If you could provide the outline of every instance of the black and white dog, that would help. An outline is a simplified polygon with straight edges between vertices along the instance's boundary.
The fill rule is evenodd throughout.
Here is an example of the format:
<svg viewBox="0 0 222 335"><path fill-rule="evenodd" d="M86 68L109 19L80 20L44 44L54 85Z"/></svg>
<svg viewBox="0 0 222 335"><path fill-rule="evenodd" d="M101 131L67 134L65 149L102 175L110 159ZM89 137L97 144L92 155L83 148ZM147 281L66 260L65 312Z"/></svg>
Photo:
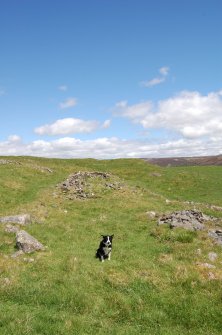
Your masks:
<svg viewBox="0 0 222 335"><path fill-rule="evenodd" d="M105 258L106 259L110 260L111 258L112 246L112 240L114 236L115 235L101 235L103 239L102 240L100 243L99 247L96 252L96 258L99 258L101 262L104 262Z"/></svg>

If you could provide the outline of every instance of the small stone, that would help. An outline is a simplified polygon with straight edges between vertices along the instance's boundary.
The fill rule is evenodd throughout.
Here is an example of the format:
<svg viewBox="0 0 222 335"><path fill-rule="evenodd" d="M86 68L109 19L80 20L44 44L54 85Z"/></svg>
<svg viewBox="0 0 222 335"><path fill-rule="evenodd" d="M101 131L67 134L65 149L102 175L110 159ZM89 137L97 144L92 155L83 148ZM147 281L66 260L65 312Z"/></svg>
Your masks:
<svg viewBox="0 0 222 335"><path fill-rule="evenodd" d="M161 177L162 175L163 174L156 172L152 172L154 173L150 173L150 176L157 177Z"/></svg>
<svg viewBox="0 0 222 335"><path fill-rule="evenodd" d="M10 279L6 277L5 279L4 277L4 284L6 285L10 285L11 283Z"/></svg>
<svg viewBox="0 0 222 335"><path fill-rule="evenodd" d="M216 278L215 274L211 272L209 272L208 275L209 280L215 280Z"/></svg>
<svg viewBox="0 0 222 335"><path fill-rule="evenodd" d="M212 264L206 263L199 263L198 261L197 265L201 267L211 269L216 268L216 266Z"/></svg>
<svg viewBox="0 0 222 335"><path fill-rule="evenodd" d="M200 255L202 254L202 251L199 247L197 250L197 254Z"/></svg>
<svg viewBox="0 0 222 335"><path fill-rule="evenodd" d="M146 212L146 213L148 217L148 218L153 219L156 217L156 212L154 211L150 211Z"/></svg>
<svg viewBox="0 0 222 335"><path fill-rule="evenodd" d="M28 263L30 263L34 262L34 258L23 258L24 261Z"/></svg>
<svg viewBox="0 0 222 335"><path fill-rule="evenodd" d="M19 250L17 251L11 255L12 258L16 258L23 254L23 251L21 250Z"/></svg>
<svg viewBox="0 0 222 335"><path fill-rule="evenodd" d="M10 224L7 224L5 228L5 232L12 233L17 233L19 230L17 227Z"/></svg>
<svg viewBox="0 0 222 335"><path fill-rule="evenodd" d="M213 252L210 252L208 255L209 260L213 262L217 259L218 256L217 253Z"/></svg>

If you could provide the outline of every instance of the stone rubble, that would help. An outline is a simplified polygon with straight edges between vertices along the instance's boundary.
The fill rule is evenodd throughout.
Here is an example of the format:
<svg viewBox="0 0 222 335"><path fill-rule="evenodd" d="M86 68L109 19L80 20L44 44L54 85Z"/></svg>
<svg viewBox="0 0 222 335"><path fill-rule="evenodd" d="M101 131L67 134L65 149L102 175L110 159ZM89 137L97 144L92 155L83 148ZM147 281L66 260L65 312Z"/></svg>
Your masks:
<svg viewBox="0 0 222 335"><path fill-rule="evenodd" d="M70 199L76 198L81 199L93 198L95 195L94 191L90 192L86 189L88 185L89 187L90 179L100 178L102 181L106 181L103 184L104 188L106 188L118 190L122 188L121 184L118 182L110 182L110 177L112 176L108 173L100 172L83 172L79 171L79 172L73 174L68 177L65 181L58 185L59 188L65 193L69 193L70 195Z"/></svg>
<svg viewBox="0 0 222 335"><path fill-rule="evenodd" d="M203 263L197 262L196 265L203 268L211 269L215 269L217 267L215 265L207 263Z"/></svg>
<svg viewBox="0 0 222 335"><path fill-rule="evenodd" d="M183 210L181 211L176 211L172 213L168 214L164 214L163 216L159 218L158 223L159 225L166 224L167 224L172 228L180 227L185 229L194 231L197 230L203 230L205 229L204 222L209 221L215 220L215 219L202 213L202 212L194 210Z"/></svg>
<svg viewBox="0 0 222 335"><path fill-rule="evenodd" d="M183 210L181 211L176 211L172 213L162 215L158 220L157 224L160 225L164 224L168 224L171 229L178 227L193 231L201 230L205 230L205 224L203 223L210 222L215 222L215 225L218 225L218 219L214 217L206 215L200 211L196 210ZM222 229L209 229L208 232L208 236L214 239L215 243L222 246ZM218 254L211 252L208 257L213 262L216 258ZM201 250L199 248L197 253L201 254ZM149 218L153 218L150 216L149 214ZM220 220L219 223L220 226Z"/></svg>

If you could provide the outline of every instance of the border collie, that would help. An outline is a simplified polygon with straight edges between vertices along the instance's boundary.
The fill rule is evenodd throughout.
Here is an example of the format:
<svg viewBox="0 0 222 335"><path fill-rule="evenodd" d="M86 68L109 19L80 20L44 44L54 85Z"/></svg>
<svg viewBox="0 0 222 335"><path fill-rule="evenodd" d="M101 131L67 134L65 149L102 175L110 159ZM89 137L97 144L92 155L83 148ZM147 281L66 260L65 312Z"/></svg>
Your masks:
<svg viewBox="0 0 222 335"><path fill-rule="evenodd" d="M112 240L114 236L115 235L101 235L103 239L102 240L100 243L99 247L96 252L96 258L99 258L101 262L104 262L105 258L106 259L110 260L111 258L112 246Z"/></svg>

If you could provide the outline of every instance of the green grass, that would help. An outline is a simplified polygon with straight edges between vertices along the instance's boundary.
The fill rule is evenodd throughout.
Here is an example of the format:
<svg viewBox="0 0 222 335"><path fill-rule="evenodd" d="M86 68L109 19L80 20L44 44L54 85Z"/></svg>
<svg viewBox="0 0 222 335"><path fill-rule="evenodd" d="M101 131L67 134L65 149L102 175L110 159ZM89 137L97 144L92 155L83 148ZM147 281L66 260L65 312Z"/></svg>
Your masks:
<svg viewBox="0 0 222 335"><path fill-rule="evenodd" d="M222 167L194 167L162 168L150 165L141 160L128 159L105 161L99 161L91 159L72 160L47 159L24 157L9 157L22 164L0 165L0 216L29 212L36 221L24 228L46 246L46 251L18 257L14 259L9 256L15 251L15 236L4 231L4 225L0 226L1 241L0 246L0 335L37 334L41 335L100 334L126 334L175 335L191 334L198 335L221 335L222 299L222 248L213 244L206 232L193 233L179 229L171 230L166 227L157 227L155 219L148 219L146 212L152 210L160 213L195 207L210 213L218 217L222 217L222 212L215 212L204 207L208 203L218 205L222 205ZM125 185L122 190L104 191L100 185L93 184L98 197L87 200L70 200L55 186L76 171L99 171L110 172ZM114 234L112 260L101 263L94 257L101 235L107 233ZM217 252L219 258L214 262L215 268L209 270L196 264L209 262L208 253L212 251ZM185 200L203 203L198 205L185 204ZM215 279L211 281L209 273L213 273ZM50 168L53 172L46 171L43 167ZM153 176L157 171L161 176ZM166 198L173 201L166 203Z"/></svg>

